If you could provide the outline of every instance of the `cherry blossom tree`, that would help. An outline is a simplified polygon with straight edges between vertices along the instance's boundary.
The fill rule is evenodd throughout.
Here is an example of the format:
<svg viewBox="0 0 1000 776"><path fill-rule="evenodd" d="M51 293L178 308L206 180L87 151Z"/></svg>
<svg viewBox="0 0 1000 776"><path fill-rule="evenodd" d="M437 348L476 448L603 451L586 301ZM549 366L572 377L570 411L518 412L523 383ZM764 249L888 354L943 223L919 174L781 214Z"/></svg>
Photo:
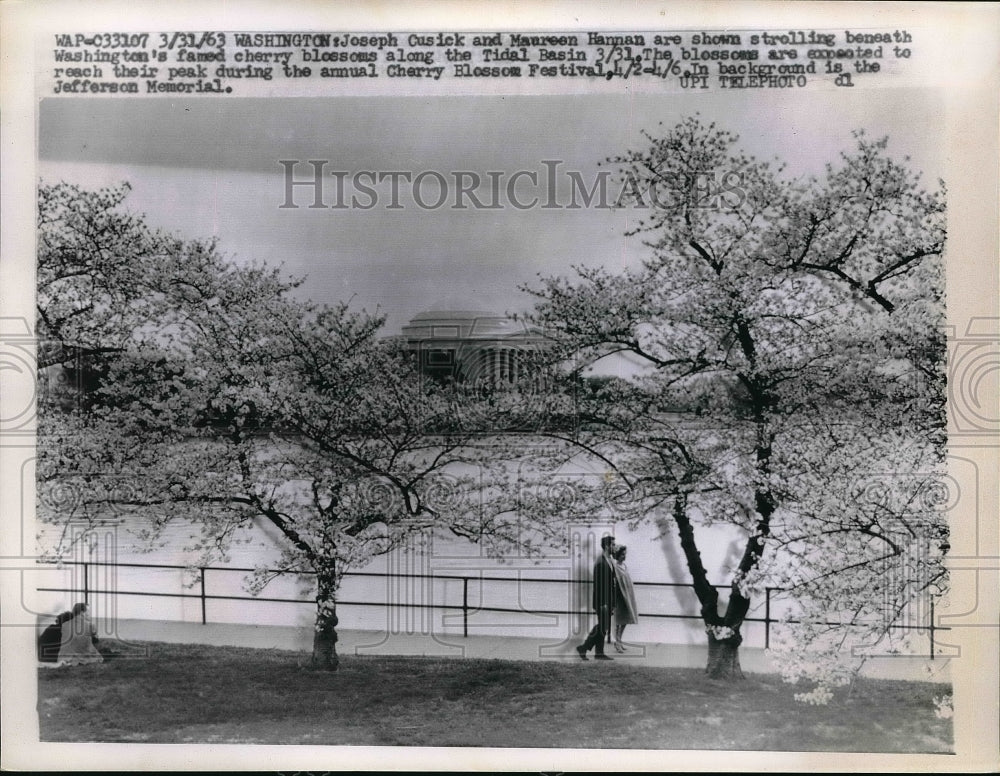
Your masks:
<svg viewBox="0 0 1000 776"><path fill-rule="evenodd" d="M41 182L38 189L36 310L39 347L38 364L42 370L54 364L74 364L86 357L93 366L104 355L120 352L136 339L151 336L196 304L208 300L203 294L212 288L214 278L225 271L225 263L213 240L189 240L149 227L142 215L131 213L122 206L131 188L128 183L93 191L63 182L52 184Z"/></svg>
<svg viewBox="0 0 1000 776"><path fill-rule="evenodd" d="M641 236L650 255L639 267L619 272L578 267L574 277L543 278L531 291L538 297L534 322L552 334L555 357L574 361L580 371L623 355L642 367L628 381L614 381L581 404L580 426L563 440L601 459L630 495L632 514L647 516L676 531L708 636L708 673L718 677L739 675L738 649L751 602L767 586L782 587L791 612L788 676L835 684L846 675L832 665L848 645L879 643L897 636L901 616L944 585L942 555L947 549L947 526L936 494L944 456L944 367L942 254L945 241L944 184L928 190L908 164L889 155L887 141L856 133L854 146L818 176L792 178L783 168L740 152L737 137L695 117L647 138L649 147L611 159L634 206L647 212L632 234ZM731 571L732 592L723 604L698 551L702 525L735 525L745 536L742 555Z"/></svg>
<svg viewBox="0 0 1000 776"><path fill-rule="evenodd" d="M68 410L51 406L44 412L39 439L42 476L76 490L71 509L41 510L48 520L105 519L109 509L127 510L144 519L152 543L169 520L193 516L199 524L202 565L223 552L242 527L262 523L276 529L285 542L277 571L314 577L316 608L313 665L330 670L338 668L336 597L344 573L394 549L417 532L446 530L498 552L514 547L529 555L557 535L556 529L526 531L512 518L516 495L502 440L485 436L456 417L456 386L423 379L402 345L381 335L382 319L341 305L327 306L294 300L277 270L236 265L220 258L212 245L177 242L166 271L148 257L125 253L117 258L142 270L130 280L114 274L114 241L99 252L105 268L89 283L52 283L40 306L40 319L68 321L50 330L86 344L89 355L101 359L97 383L85 401ZM141 235L147 234L140 220L101 211L118 207L120 189L92 196L73 189L75 213L42 222L42 242L71 244L78 231L65 226L93 210L84 222L124 223ZM118 283L134 311L116 317ZM267 581L263 572L251 582L258 589ZM159 249L168 238L149 242Z"/></svg>

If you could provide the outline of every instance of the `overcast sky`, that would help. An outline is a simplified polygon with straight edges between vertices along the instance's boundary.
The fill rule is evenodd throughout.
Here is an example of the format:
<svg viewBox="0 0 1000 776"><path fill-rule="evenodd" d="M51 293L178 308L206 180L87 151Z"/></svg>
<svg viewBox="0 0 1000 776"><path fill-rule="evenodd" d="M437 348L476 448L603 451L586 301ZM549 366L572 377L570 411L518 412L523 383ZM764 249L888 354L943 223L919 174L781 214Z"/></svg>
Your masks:
<svg viewBox="0 0 1000 776"><path fill-rule="evenodd" d="M645 254L639 239L623 237L633 214L596 209L456 210L448 207L387 209L389 182L376 186L382 199L373 210L309 209L313 194L299 187L294 194L299 209L282 209L286 187L280 160L302 160L296 174L303 179L311 170L305 160L328 160L326 170L440 172L449 178L452 171L503 172L503 183L518 170L534 171L544 180L543 160L559 160L560 185L567 185L566 171L575 170L592 183L604 157L645 146L641 134L696 112L741 136L741 146L760 157L781 156L792 173L817 172L851 143L852 128L890 137L891 152L910 156L931 183L944 169L935 140L943 134L943 110L929 92L902 89L865 92L857 88L799 92L789 90L708 92L700 95L443 97L292 99L201 98L153 99L46 99L39 109L39 174L48 183L66 180L90 187L128 180L134 187L127 204L154 224L187 237L219 236L222 251L236 259L281 263L290 274L308 277L302 293L324 302L351 299L357 307L386 312L391 333L420 311L444 307L503 310L523 309L527 301L515 288L541 274L566 274L573 263L620 266L640 261ZM427 200L436 199L437 186L430 178L422 190ZM326 201L333 204L332 178L327 179Z"/></svg>

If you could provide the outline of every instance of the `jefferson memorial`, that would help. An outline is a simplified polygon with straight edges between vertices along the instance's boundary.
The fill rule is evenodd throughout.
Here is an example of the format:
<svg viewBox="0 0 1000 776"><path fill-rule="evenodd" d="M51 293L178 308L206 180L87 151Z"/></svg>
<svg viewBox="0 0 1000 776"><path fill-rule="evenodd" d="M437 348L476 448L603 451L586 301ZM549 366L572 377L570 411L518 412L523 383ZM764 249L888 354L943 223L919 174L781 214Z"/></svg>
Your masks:
<svg viewBox="0 0 1000 776"><path fill-rule="evenodd" d="M420 313L402 328L402 338L408 349L418 356L420 369L427 375L441 379L452 379L463 382L486 382L492 385L515 382L528 354L544 346L545 338L542 330L494 312L478 310L433 310Z"/></svg>

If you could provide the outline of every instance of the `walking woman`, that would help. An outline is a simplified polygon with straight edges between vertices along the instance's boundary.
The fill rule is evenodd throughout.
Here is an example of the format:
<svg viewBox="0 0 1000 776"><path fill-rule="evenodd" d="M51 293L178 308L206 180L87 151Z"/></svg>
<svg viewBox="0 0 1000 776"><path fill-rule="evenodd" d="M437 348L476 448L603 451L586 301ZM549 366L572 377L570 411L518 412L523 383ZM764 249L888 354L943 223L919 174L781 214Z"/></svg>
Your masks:
<svg viewBox="0 0 1000 776"><path fill-rule="evenodd" d="M625 564L627 549L625 545L617 545L613 554L617 579L617 594L614 613L615 621L615 631L614 646L617 652L622 653L627 651L622 643L622 638L626 625L638 622L638 612L633 583Z"/></svg>

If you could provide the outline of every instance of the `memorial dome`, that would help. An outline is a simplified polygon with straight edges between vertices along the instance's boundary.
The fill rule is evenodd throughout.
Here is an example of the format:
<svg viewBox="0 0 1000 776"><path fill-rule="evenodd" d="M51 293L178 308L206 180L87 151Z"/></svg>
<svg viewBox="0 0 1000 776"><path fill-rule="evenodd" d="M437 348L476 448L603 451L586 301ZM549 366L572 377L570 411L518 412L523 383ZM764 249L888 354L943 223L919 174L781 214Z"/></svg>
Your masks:
<svg viewBox="0 0 1000 776"><path fill-rule="evenodd" d="M402 337L408 349L417 355L421 370L432 376L463 381L488 377L491 382L514 382L521 374L525 353L536 350L544 340L540 330L510 317L489 310L469 309L433 309L416 314L408 324L402 327Z"/></svg>

